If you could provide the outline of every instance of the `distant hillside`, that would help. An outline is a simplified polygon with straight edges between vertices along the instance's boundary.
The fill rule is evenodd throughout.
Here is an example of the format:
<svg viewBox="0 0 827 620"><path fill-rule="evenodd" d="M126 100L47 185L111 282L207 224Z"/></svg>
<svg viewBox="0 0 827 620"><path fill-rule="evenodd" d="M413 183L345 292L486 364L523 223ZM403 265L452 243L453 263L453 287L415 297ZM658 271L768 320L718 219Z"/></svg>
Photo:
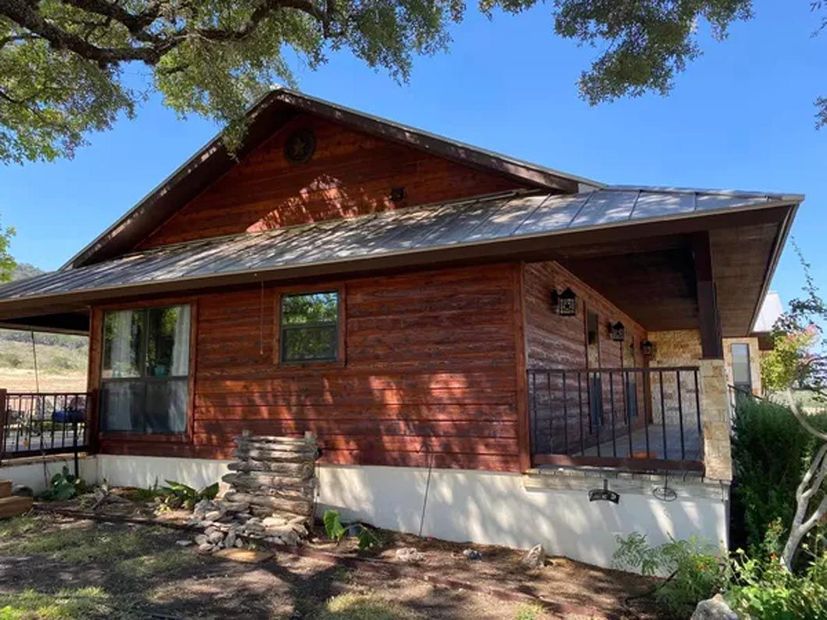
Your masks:
<svg viewBox="0 0 827 620"><path fill-rule="evenodd" d="M28 263L18 263L12 273L12 280L18 280L25 279L46 273L46 272Z"/></svg>
<svg viewBox="0 0 827 620"><path fill-rule="evenodd" d="M87 363L88 338L83 336L43 333L36 332L34 336L37 352L39 371L50 373L66 373L85 372ZM8 330L0 329L0 368L15 369L33 369L32 335L30 331ZM26 279L46 272L28 263L19 263L12 274L12 280Z"/></svg>

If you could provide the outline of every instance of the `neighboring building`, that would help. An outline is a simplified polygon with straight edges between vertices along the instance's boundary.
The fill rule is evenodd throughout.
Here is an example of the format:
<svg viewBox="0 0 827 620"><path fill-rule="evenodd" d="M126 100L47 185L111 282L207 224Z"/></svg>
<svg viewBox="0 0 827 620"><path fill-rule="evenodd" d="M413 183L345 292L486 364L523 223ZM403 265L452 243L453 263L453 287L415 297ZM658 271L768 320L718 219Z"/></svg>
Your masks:
<svg viewBox="0 0 827 620"><path fill-rule="evenodd" d="M774 324L783 313L783 307L780 297L777 292L769 291L764 298L752 331L749 336L741 338L727 338L723 340L728 383L738 392L745 393L751 393L757 396L763 395L763 387L761 381L761 358L764 352L772 349L772 332Z"/></svg>
<svg viewBox="0 0 827 620"><path fill-rule="evenodd" d="M450 539L526 547L542 541L550 552L609 566L618 535L643 530L651 543L693 535L726 544L731 461L724 339L748 337L792 221L801 195L604 185L385 121L289 90L276 90L253 107L249 134L235 160L216 138L58 271L0 287L0 324L7 327L61 330L89 334L91 403L85 476L116 484L147 485L170 478L200 486L220 478L233 451L233 438L244 430L271 435L316 432L322 446L320 503L376 525Z"/></svg>

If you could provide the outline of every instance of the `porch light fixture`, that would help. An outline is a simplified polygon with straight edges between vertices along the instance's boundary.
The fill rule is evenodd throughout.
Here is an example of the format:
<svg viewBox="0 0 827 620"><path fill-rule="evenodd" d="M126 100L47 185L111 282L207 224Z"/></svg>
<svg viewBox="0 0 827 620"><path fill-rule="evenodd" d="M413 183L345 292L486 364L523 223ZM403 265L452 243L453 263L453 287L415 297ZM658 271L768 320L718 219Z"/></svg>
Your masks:
<svg viewBox="0 0 827 620"><path fill-rule="evenodd" d="M654 344L647 339L641 342L641 351L645 358L650 358L654 356Z"/></svg>
<svg viewBox="0 0 827 620"><path fill-rule="evenodd" d="M557 290L553 290L551 294L551 301L552 309L556 311L559 316L576 316L577 300L576 294L571 289L567 287L562 293L558 293Z"/></svg>
<svg viewBox="0 0 827 620"><path fill-rule="evenodd" d="M612 324L610 324L609 328L611 340L614 341L623 342L625 339L625 327L622 322L619 321Z"/></svg>

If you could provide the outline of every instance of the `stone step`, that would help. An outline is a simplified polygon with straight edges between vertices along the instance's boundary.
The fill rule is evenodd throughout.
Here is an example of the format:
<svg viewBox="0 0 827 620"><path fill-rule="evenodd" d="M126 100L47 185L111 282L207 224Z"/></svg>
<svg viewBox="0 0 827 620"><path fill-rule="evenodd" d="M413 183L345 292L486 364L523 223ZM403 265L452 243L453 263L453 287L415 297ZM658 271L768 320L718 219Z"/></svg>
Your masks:
<svg viewBox="0 0 827 620"><path fill-rule="evenodd" d="M3 498L11 496L12 488L12 482L8 480L0 480L0 498Z"/></svg>
<svg viewBox="0 0 827 620"><path fill-rule="evenodd" d="M33 504L33 499L29 497L10 496L12 497L8 497L0 498L0 518L4 518L16 516L24 513L30 510Z"/></svg>

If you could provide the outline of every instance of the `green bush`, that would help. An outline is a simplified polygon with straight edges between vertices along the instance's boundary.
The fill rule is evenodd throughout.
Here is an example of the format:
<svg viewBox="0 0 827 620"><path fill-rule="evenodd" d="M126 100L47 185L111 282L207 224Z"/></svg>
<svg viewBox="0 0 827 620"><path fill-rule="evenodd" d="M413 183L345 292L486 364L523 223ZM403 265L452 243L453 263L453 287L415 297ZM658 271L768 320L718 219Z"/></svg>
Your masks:
<svg viewBox="0 0 827 620"><path fill-rule="evenodd" d="M827 620L827 554L820 548L821 538L816 539L816 545L804 549L810 556L808 566L798 574L790 573L781 563L779 554L784 538L784 527L777 521L769 526L764 542L749 555L740 549L733 554L730 561L730 586L726 594L726 598L733 610L745 619L782 620L804 618L812 620Z"/></svg>
<svg viewBox="0 0 827 620"><path fill-rule="evenodd" d="M52 476L48 487L39 495L39 499L46 501L66 501L84 493L87 487L85 481L80 478L70 474L68 467L63 466L62 471Z"/></svg>
<svg viewBox="0 0 827 620"><path fill-rule="evenodd" d="M735 522L734 527L736 540L743 540L748 548L760 546L771 523L779 519L786 529L791 523L796 504L795 492L813 453L816 441L801 425L787 407L754 399L739 399L733 429L732 451L735 479L733 493ZM814 417L814 423L827 427L824 414Z"/></svg>
<svg viewBox="0 0 827 620"><path fill-rule="evenodd" d="M618 547L614 555L614 565L621 570L635 570L647 576L669 574L668 578L652 594L656 602L673 617L689 617L699 601L709 598L722 589L726 582L726 562L718 556L716 547L701 543L695 537L688 540L673 540L656 547L649 546L644 534L632 533L627 538L617 537Z"/></svg>

